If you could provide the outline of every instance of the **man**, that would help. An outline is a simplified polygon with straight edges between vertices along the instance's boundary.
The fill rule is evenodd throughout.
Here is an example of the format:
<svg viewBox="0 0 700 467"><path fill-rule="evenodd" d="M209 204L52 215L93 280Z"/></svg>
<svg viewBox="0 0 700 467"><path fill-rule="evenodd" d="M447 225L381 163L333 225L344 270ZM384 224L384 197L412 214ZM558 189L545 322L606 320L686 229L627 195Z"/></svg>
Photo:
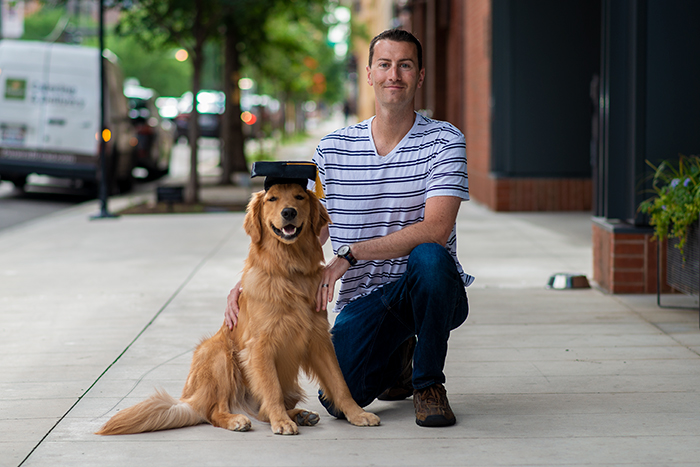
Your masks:
<svg viewBox="0 0 700 467"><path fill-rule="evenodd" d="M375 93L376 116L371 119L337 131L322 139L313 158L326 197L323 201L333 222L321 233L320 240L324 244L330 237L336 256L327 263L317 294L317 310L325 309L333 297L336 282L342 278L336 309L339 314L331 331L338 360L353 397L360 406L366 406L377 398L396 400L413 395L417 424L423 426L449 426L456 421L446 396L443 371L450 331L463 323L469 313L465 287L474 279L464 273L456 255L455 221L461 201L468 199L465 144L463 135L452 125L423 117L414 111L414 97L424 78L421 43L409 32L393 29L380 34L371 41L367 78ZM230 295L226 321L233 326L238 290L237 286ZM321 401L332 415L342 417L340 413L321 396Z"/></svg>

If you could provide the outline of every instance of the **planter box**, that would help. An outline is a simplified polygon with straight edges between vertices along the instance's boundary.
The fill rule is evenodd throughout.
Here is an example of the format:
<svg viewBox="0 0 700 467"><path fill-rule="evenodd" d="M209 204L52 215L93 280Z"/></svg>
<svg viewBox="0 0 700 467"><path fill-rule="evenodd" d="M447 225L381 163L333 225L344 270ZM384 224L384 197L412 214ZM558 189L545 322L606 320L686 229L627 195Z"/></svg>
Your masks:
<svg viewBox="0 0 700 467"><path fill-rule="evenodd" d="M675 289L687 295L700 296L700 230L697 223L689 229L688 238L684 248L684 253L682 256L680 251L676 246L679 240L675 238L669 238L667 244L667 283Z"/></svg>

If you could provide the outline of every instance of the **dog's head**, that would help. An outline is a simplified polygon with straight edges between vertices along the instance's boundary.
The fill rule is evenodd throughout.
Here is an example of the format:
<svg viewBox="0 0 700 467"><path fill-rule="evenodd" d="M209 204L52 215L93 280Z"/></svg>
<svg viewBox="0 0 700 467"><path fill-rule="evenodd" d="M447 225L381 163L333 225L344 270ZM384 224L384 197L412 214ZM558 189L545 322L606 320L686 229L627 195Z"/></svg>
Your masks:
<svg viewBox="0 0 700 467"><path fill-rule="evenodd" d="M245 231L250 236L253 243L259 243L266 234L286 244L294 243L302 235L310 231L315 236L319 235L322 228L329 223L330 219L325 208L314 194L295 183L289 184L277 184L272 186L266 191L262 191L254 194L248 206L244 224Z"/></svg>

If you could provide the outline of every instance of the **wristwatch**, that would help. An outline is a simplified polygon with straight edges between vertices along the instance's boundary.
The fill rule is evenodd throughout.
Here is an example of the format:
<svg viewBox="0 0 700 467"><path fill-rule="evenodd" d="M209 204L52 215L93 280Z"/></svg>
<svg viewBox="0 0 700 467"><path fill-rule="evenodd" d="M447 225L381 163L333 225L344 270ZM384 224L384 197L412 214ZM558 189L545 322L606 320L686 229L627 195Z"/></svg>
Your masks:
<svg viewBox="0 0 700 467"><path fill-rule="evenodd" d="M350 246L346 245L342 245L338 250L337 252L337 256L346 260L349 262L351 266L353 266L357 264L357 260L353 255Z"/></svg>

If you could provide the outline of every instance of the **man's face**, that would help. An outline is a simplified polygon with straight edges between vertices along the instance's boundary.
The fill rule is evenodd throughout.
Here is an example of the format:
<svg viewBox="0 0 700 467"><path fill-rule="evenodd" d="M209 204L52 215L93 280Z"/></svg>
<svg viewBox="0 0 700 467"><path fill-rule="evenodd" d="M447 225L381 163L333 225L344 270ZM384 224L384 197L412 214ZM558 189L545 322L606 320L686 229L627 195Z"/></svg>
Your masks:
<svg viewBox="0 0 700 467"><path fill-rule="evenodd" d="M412 103L417 89L422 85L424 77L424 70L418 70L417 50L415 44L408 42L401 42L386 40L380 40L375 44L372 65L367 67L368 79L369 84L374 87L376 100L379 105L397 106Z"/></svg>

